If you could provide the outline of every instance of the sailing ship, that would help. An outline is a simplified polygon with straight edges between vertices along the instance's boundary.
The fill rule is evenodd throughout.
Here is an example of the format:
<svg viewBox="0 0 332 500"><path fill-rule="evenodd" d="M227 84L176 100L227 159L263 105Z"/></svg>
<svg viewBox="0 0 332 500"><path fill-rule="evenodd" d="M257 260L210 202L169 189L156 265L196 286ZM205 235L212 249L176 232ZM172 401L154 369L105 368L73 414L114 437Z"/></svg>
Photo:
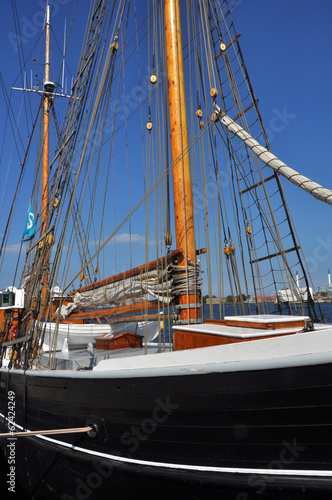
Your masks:
<svg viewBox="0 0 332 500"><path fill-rule="evenodd" d="M1 447L9 464L8 487L21 486L30 499L115 498L186 498L190 499L323 498L332 493L331 391L332 333L310 291L313 286L279 177L285 176L328 204L332 193L294 171L272 155L233 20L231 1L188 1L186 11L178 0L153 1L143 19L135 2L92 0L81 56L61 128L56 120L54 153L50 162L50 117L56 118L55 104L62 94L50 75L50 8L45 22L46 56L42 91L30 88L41 95L42 153L36 157L36 181L32 186L24 240L12 282L0 293L1 329L0 409ZM234 300L232 314L227 313L225 302L203 309L203 289L222 297L229 292ZM15 191L1 245L2 266L11 227L16 226L14 215L19 190ZM18 180L21 187L37 122L33 123ZM275 296L283 288L298 298L265 304L261 297ZM125 240L130 242L129 268L118 268L124 249L115 250ZM151 320L158 323L158 337L152 343L146 331ZM70 340L74 331L80 337L81 349ZM130 325L143 324L144 335L130 329ZM124 77L135 83L128 97ZM98 333L86 337L84 333L97 327ZM64 330L67 341L58 343Z"/></svg>

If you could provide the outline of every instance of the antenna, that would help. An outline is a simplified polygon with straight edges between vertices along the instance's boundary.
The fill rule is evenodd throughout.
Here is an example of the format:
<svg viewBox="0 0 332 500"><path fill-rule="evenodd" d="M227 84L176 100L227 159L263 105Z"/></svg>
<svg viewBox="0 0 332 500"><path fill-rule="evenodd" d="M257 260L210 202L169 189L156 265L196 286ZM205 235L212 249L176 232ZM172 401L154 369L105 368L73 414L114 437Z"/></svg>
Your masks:
<svg viewBox="0 0 332 500"><path fill-rule="evenodd" d="M62 95L64 92L64 78L65 62L66 44L66 20L65 18L64 25L64 35L63 48L63 52L62 69L62 81L61 85L62 91Z"/></svg>
<svg viewBox="0 0 332 500"><path fill-rule="evenodd" d="M28 92L36 93L40 95L40 96L44 96L45 91L50 94L54 97L63 97L70 98L71 96L66 94L66 87L65 89L65 93L63 88L64 82L65 55L66 49L66 22L65 20L64 37L64 45L62 63L62 86L61 93L56 93L55 89L61 85L59 83L51 82L49 80L49 55L45 65L46 69L47 68L44 79L43 84L43 89L39 90L38 86L33 87L32 76L32 69L31 72L31 88L28 88L27 82L28 80L27 76L26 71L24 71L23 80L23 88L13 87L12 86L12 90L18 90ZM49 1L47 0L46 11L44 21L44 29L49 30L50 24L50 10ZM67 85L67 77L65 82L65 88ZM49 34L47 39L49 40ZM49 45L49 41L46 43Z"/></svg>

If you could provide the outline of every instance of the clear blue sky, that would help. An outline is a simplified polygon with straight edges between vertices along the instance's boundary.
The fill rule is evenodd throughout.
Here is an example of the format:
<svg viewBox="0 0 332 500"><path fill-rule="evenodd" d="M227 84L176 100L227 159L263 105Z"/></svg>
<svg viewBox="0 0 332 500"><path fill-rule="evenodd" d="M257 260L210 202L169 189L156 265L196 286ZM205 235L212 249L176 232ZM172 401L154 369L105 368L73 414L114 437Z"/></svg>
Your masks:
<svg viewBox="0 0 332 500"><path fill-rule="evenodd" d="M287 164L325 187L332 188L332 161L330 147L332 132L331 112L332 108L332 62L330 52L332 44L332 1L326 0L240 0L232 13L237 31L241 33L240 43L265 125L268 131L272 151ZM309 265L316 287L327 283L327 270L332 267L332 230L331 223L332 207L316 200L284 180L283 184L291 210ZM1 49L0 54L0 68L8 90L15 81L20 70L15 47L15 32L11 1L0 0L1 13L0 22ZM39 37L44 11L45 0L16 0L22 33L22 41L26 58L33 49ZM67 59L66 75L75 73L83 29L90 1L78 0L78 14L81 22L74 26L72 41L76 44ZM56 0L52 26L62 48L64 18L67 18L67 29L75 0ZM0 138L3 132L3 118L6 114L1 92L0 99ZM42 69L31 61L27 68L42 77ZM4 161L0 166L2 180L7 170L7 165ZM0 204L4 201L3 194L4 179L0 188ZM54 58L60 57L59 49L53 46ZM37 63L42 61L43 55L41 51L37 55ZM4 221L0 215L0 233L2 233ZM6 153L8 158L12 145L8 143ZM0 287L7 285L0 279Z"/></svg>
<svg viewBox="0 0 332 500"><path fill-rule="evenodd" d="M299 172L324 186L332 189L332 160L330 147L332 136L332 123L330 115L332 108L332 61L330 53L332 42L332 3L328 0L318 0L314 2L307 0L243 0L234 12L237 29L242 35L240 40L265 126L269 130L271 149L280 159ZM321 203L285 180L283 184L291 210L309 266L316 287L327 283L327 270L332 267L332 206Z"/></svg>

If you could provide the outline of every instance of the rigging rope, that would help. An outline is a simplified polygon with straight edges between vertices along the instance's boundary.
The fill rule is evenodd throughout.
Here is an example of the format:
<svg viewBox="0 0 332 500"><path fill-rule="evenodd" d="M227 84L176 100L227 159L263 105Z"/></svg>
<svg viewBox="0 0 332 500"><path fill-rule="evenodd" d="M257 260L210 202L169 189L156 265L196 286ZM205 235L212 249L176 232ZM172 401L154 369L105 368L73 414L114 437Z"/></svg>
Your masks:
<svg viewBox="0 0 332 500"><path fill-rule="evenodd" d="M310 194L319 200L331 205L332 205L332 190L325 188L289 167L255 140L241 127L225 114L221 110L218 106L215 106L215 110L221 117L222 122L230 132L234 134L242 140L253 152L260 160L277 173L281 175L294 184Z"/></svg>

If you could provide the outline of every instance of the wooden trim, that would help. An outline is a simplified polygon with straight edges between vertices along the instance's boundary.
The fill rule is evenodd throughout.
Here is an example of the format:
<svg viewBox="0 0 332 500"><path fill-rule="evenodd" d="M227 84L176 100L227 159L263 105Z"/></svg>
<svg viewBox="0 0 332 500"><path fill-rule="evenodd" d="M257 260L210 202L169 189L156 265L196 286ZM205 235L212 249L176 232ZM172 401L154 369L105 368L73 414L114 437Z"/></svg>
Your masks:
<svg viewBox="0 0 332 500"><path fill-rule="evenodd" d="M115 318L109 321L112 325L113 324L132 322L153 321L158 321L162 322L171 321L171 323L174 319L174 315L172 314L141 314L143 315L125 316L126 317Z"/></svg>
<svg viewBox="0 0 332 500"><path fill-rule="evenodd" d="M305 321L303 320L292 321L274 322L265 323L259 322L254 322L242 321L238 319L234 320L229 320L208 319L204 322L207 324L216 324L228 326L232 326L264 330L276 330L286 328L301 327L305 327Z"/></svg>
<svg viewBox="0 0 332 500"><path fill-rule="evenodd" d="M226 320L226 326L234 326L238 327L251 328L265 330L275 330L287 328L299 327L304 328L305 324L304 320L293 321L273 322L267 323L242 321L236 320Z"/></svg>
<svg viewBox="0 0 332 500"><path fill-rule="evenodd" d="M206 319L205 322L207 324L213 324L226 325L226 321L225 320L211 319Z"/></svg>
<svg viewBox="0 0 332 500"><path fill-rule="evenodd" d="M143 301L145 302L140 302L130 305L125 306L121 306L93 311L82 312L70 315L68 319L70 320L75 319L85 319L103 317L111 317L126 314L128 314L139 311L143 312L149 310L158 309L158 301ZM127 322L131 319L126 318Z"/></svg>
<svg viewBox="0 0 332 500"><path fill-rule="evenodd" d="M162 265L170 262L175 260L183 252L182 248L177 248L168 255L142 265L127 271L118 274L104 279L83 287L68 293L68 296L71 296L78 292L80 293L86 291L92 290L106 285L112 283L150 271Z"/></svg>

